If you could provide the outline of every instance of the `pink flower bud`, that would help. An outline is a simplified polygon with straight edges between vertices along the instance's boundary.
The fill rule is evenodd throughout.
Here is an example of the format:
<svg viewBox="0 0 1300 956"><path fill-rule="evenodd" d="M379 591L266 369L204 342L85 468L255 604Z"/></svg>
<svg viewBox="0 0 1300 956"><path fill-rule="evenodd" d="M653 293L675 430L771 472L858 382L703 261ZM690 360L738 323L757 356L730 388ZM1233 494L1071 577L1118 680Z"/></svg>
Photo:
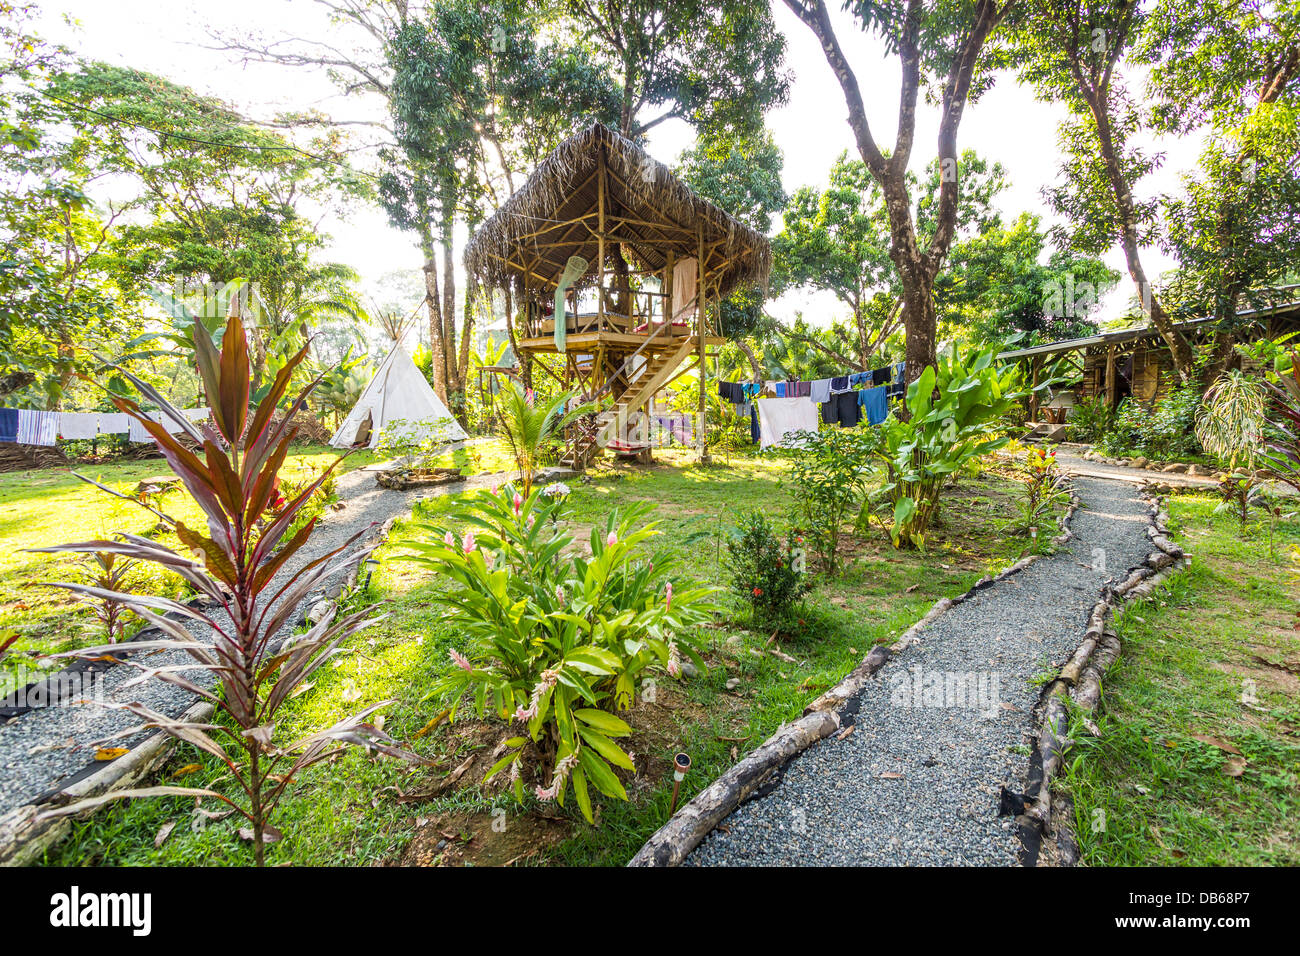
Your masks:
<svg viewBox="0 0 1300 956"><path fill-rule="evenodd" d="M444 543L449 547L455 547L455 540L453 535L451 531L447 531L444 536Z"/></svg>
<svg viewBox="0 0 1300 956"><path fill-rule="evenodd" d="M561 605L565 604L565 592L563 588L558 585L555 588L555 595L557 603Z"/></svg>
<svg viewBox="0 0 1300 956"><path fill-rule="evenodd" d="M673 588L671 582L666 583L666 595L665 610L670 611L671 609L673 593Z"/></svg>
<svg viewBox="0 0 1300 956"><path fill-rule="evenodd" d="M467 531L463 537L462 548L463 552L467 555L473 552L475 548L475 536L473 531Z"/></svg>
<svg viewBox="0 0 1300 956"><path fill-rule="evenodd" d="M513 506L516 517L520 514L523 502L523 498L517 491L513 497Z"/></svg>
<svg viewBox="0 0 1300 956"><path fill-rule="evenodd" d="M473 667L470 661L463 655L454 649L450 649L449 653L451 660L459 667L467 671L472 671Z"/></svg>
<svg viewBox="0 0 1300 956"><path fill-rule="evenodd" d="M612 547L617 543L618 539L616 534L614 531L610 531L606 539L606 545Z"/></svg>

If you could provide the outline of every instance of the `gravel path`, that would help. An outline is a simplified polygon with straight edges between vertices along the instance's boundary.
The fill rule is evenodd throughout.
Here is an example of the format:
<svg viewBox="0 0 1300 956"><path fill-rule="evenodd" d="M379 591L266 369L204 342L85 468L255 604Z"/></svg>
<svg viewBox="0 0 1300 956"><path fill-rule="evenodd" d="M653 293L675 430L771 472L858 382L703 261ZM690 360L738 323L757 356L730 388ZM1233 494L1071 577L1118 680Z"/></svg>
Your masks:
<svg viewBox="0 0 1300 956"><path fill-rule="evenodd" d="M86 744L106 739L141 723L133 714L88 703L72 703L30 711L0 725L0 814L38 798L69 782L68 777L86 771L94 752ZM359 530L373 524L375 533L388 518L408 515L416 499L436 493L454 492L488 482L485 477L428 489L401 491L381 489L375 481L376 465L339 476L336 496L346 507L325 513L310 541L277 576L270 594L308 561L339 546ZM128 687L122 686L140 675L136 668L115 665L103 673L103 699L115 703L138 701L156 711L177 716L196 699L186 691L154 679ZM281 638L301 624L307 609L323 595L319 592L334 581L328 580L304 600L282 629ZM191 663L193 659L179 651L157 655L157 663ZM143 731L114 742L113 746L132 747L154 731ZM188 672L191 680L203 677L202 672Z"/></svg>
<svg viewBox="0 0 1300 956"><path fill-rule="evenodd" d="M1118 582L1149 553L1148 513L1133 484L1079 477L1074 484L1082 503L1071 523L1075 537L1055 555L1040 560L950 609L921 633L919 641L883 667L859 697L854 730L841 740L834 736L814 745L788 764L776 789L741 806L687 858L686 865L1016 865L1020 848L1012 816L999 816L1001 788L1023 793L1032 729L1029 721L1039 694L1038 678L1057 672L1077 647L1103 584Z"/></svg>

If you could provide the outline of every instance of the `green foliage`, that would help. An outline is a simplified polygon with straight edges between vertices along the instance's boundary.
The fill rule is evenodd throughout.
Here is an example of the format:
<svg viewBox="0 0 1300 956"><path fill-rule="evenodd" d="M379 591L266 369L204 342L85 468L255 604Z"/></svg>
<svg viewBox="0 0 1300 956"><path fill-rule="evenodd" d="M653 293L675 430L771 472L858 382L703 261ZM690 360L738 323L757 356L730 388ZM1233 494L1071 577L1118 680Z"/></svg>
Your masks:
<svg viewBox="0 0 1300 956"><path fill-rule="evenodd" d="M639 549L656 534L654 523L640 524L652 508L645 504L609 514L603 532L592 529L589 558L582 556L553 514L563 501L545 501L539 490L525 497L511 488L460 500L447 517L469 528L459 537L445 524L424 526L424 537L402 543L414 553L406 558L450 579L450 587L433 598L448 607L468 639L469 657L452 650L453 667L437 686L437 692L452 697L452 718L465 695L471 696L475 713L524 722L527 735L507 739L508 752L488 771L488 778L508 769L517 798L524 797L523 764L529 739L551 765L550 786L536 786L535 796L564 803L570 783L583 816L593 821L589 784L610 798L628 799L614 768L633 771L632 760L615 741L630 734L628 725L610 712L630 708L640 683L655 666L677 677L682 653L704 668L691 629L711 616L713 588L673 588L670 560L643 560Z"/></svg>
<svg viewBox="0 0 1300 956"><path fill-rule="evenodd" d="M497 409L501 420L503 436L512 451L526 496L530 496L537 469L548 443L553 442L569 424L595 410L594 405L586 404L568 407L576 392L563 392L548 399L539 398L512 381L498 397Z"/></svg>
<svg viewBox="0 0 1300 956"><path fill-rule="evenodd" d="M848 429L829 427L814 433L801 433L803 444L793 450L788 485L794 504L795 519L826 573L833 576L839 569L837 550L843 526L860 499L870 473L870 457L876 441L876 432L862 428Z"/></svg>
<svg viewBox="0 0 1300 956"><path fill-rule="evenodd" d="M452 419L444 418L432 422L395 419L385 424L377 450L378 455L382 458L399 458L405 468L420 470L431 467L431 462L441 454L448 444L451 428L454 423Z"/></svg>
<svg viewBox="0 0 1300 956"><path fill-rule="evenodd" d="M1107 454L1118 455L1140 454L1145 457L1166 460L1198 456L1203 450L1197 438L1196 429L1197 412L1201 402L1200 388L1194 385L1176 389L1151 406L1127 397L1121 401L1111 425L1102 437L1100 446Z"/></svg>
<svg viewBox="0 0 1300 956"><path fill-rule="evenodd" d="M937 365L929 367L908 387L906 400L909 416L905 422L892 414L878 429L880 440L874 454L884 473L884 481L866 505L877 510L896 548L924 548L927 533L939 505L942 487L972 460L1006 444L1008 438L998 433L1019 402L1033 392L1023 381L1023 369L1016 363L997 365L995 356L1005 347L1001 342L962 351L954 345L938 355ZM1056 377L1049 372L1037 389L1047 389Z"/></svg>
<svg viewBox="0 0 1300 956"><path fill-rule="evenodd" d="M1067 422L1067 432L1072 442L1091 443L1099 442L1112 426L1115 418L1115 412L1101 395L1078 402L1071 410Z"/></svg>
<svg viewBox="0 0 1300 956"><path fill-rule="evenodd" d="M738 519L736 528L726 545L726 566L734 592L750 607L754 620L760 624L774 623L779 625L787 622L794 606L814 587L804 566L803 538L790 531L783 543L762 511L755 510L742 513Z"/></svg>
<svg viewBox="0 0 1300 956"><path fill-rule="evenodd" d="M1054 453L1032 447L1026 454L1023 466L1025 473L1025 495L1021 502L1022 512L1022 529L1028 533L1036 533L1042 522L1056 506L1069 499L1070 494L1064 487L1067 478L1060 473Z"/></svg>
<svg viewBox="0 0 1300 956"><path fill-rule="evenodd" d="M1226 462L1234 469L1239 459L1251 466L1262 444L1265 417L1266 391L1261 381L1236 369L1225 371L1206 391L1195 417L1195 432L1198 440L1206 453Z"/></svg>

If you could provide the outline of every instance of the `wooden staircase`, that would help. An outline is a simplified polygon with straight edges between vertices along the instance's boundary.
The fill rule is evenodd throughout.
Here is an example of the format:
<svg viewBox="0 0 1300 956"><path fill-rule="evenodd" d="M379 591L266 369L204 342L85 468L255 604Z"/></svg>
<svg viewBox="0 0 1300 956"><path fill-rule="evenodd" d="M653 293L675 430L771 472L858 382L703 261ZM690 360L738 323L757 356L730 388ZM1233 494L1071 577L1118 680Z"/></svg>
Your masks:
<svg viewBox="0 0 1300 956"><path fill-rule="evenodd" d="M635 425L657 392L666 385L695 349L697 344L695 337L686 337L679 343L669 343L669 347L653 353L631 381L612 407L601 412L595 418L594 427L580 428L567 446L560 461L567 466L580 469L586 467L602 448L609 446L620 447L631 425Z"/></svg>

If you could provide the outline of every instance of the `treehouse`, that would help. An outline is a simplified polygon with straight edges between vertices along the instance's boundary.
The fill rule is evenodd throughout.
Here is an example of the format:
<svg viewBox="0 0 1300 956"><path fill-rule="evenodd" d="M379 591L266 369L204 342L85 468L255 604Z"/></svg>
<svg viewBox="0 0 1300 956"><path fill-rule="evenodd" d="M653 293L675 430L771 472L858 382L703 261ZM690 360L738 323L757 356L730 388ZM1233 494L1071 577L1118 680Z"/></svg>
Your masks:
<svg viewBox="0 0 1300 956"><path fill-rule="evenodd" d="M709 350L722 344L718 302L740 284L766 284L771 264L770 244L760 233L695 194L662 165L629 140L596 123L559 145L500 209L475 232L466 249L465 267L489 288L503 289L515 311L510 324L511 340L522 363L532 360L532 368L605 408L597 418L577 424L567 437L566 463L583 468L604 446L619 453L648 455L648 412L656 394L677 378L696 369L702 381L698 412L702 422ZM703 428L697 428L697 445L703 454Z"/></svg>

